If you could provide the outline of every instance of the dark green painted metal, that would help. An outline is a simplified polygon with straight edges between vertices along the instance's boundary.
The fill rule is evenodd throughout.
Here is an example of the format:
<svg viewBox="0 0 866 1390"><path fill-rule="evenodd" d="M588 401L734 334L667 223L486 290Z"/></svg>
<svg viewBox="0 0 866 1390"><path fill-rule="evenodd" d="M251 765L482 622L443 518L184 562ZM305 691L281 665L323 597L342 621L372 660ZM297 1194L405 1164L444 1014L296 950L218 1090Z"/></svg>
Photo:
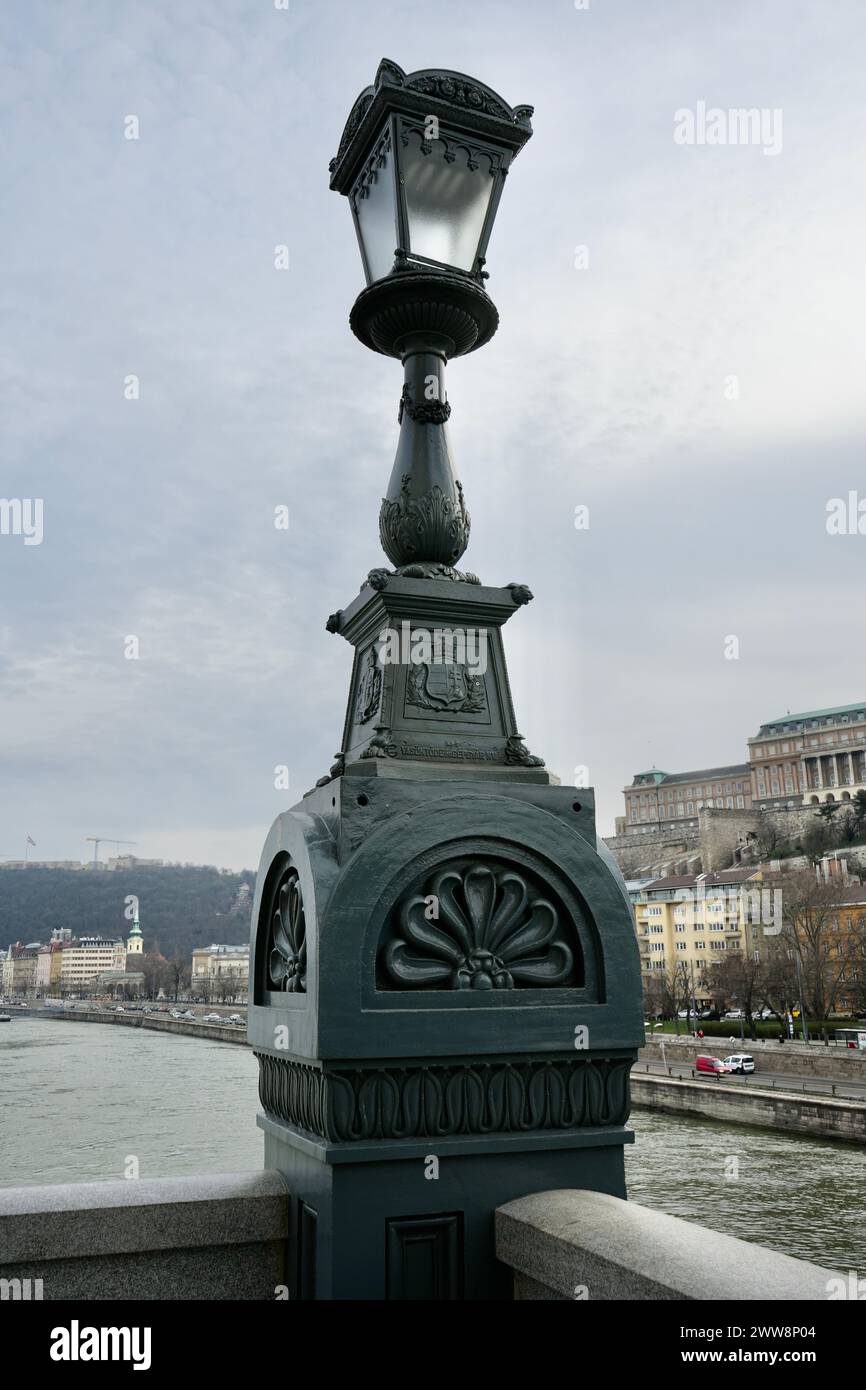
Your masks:
<svg viewBox="0 0 866 1390"><path fill-rule="evenodd" d="M561 785L527 749L518 730L507 675L501 628L532 597L525 585L488 586L455 568L468 540L468 518L448 450L443 362L482 339L492 323L478 279L415 266L365 290L353 312L353 328L369 346L403 358L405 375L398 454L382 513L382 540L396 571L373 570L357 598L327 622L355 648L342 746L329 775L272 826L262 854L253 915L248 1035L259 1059L266 1165L284 1172L293 1199L292 1297L435 1300L508 1298L510 1279L494 1258L493 1215L497 1206L525 1193L563 1187L588 1187L623 1197L629 1068L643 1039L639 959L630 905L618 872L596 837L593 792ZM527 107L515 111L474 80L436 71L408 75L384 62L375 83L356 103L332 170L332 187L347 193L383 120L431 107L457 125L516 153L530 133ZM403 631L410 639L442 629L484 637L487 665L441 671L419 659L384 660L386 633Z"/></svg>
<svg viewBox="0 0 866 1390"><path fill-rule="evenodd" d="M511 1297L511 1272L496 1262L492 1248L495 1209L523 1193L580 1187L624 1197L623 1131L611 1129L601 1144L596 1134L573 1136L568 1147L514 1147L482 1153L470 1149L440 1157L438 1178L427 1177L430 1167L423 1153L402 1158L385 1149L380 1160L369 1156L360 1162L334 1163L301 1136L262 1117L265 1134L264 1166L282 1170L291 1193L319 1213L314 1296L318 1299L384 1300L388 1297L389 1275L388 1234L389 1222L462 1215L462 1296L468 1300L505 1300ZM431 1142L426 1155L435 1155L438 1147Z"/></svg>

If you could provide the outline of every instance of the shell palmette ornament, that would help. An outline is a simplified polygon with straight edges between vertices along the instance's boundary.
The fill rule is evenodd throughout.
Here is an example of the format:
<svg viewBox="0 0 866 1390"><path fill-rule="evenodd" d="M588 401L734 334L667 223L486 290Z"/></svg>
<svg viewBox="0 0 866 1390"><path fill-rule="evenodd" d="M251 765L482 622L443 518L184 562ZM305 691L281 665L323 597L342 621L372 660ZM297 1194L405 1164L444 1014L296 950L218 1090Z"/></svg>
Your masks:
<svg viewBox="0 0 866 1390"><path fill-rule="evenodd" d="M276 892L274 909L271 921L267 960L267 986L271 990L302 993L306 991L306 931L303 904L298 874L294 869L289 869L283 876Z"/></svg>

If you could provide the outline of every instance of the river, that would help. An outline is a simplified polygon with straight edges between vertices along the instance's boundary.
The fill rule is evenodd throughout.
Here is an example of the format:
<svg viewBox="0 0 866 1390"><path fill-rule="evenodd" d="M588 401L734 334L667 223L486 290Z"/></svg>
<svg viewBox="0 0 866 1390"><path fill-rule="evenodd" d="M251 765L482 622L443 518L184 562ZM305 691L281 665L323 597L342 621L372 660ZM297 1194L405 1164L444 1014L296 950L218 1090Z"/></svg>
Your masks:
<svg viewBox="0 0 866 1390"><path fill-rule="evenodd" d="M239 1171L261 1168L264 1143L254 1120L259 1109L256 1059L243 1046L119 1026L44 1020L35 1015L0 1026L0 1186L122 1179L135 1159L140 1178ZM625 1150L628 1187L631 1199L708 1227L837 1269L866 1271L866 1221L864 1217L866 1155L860 1147L637 1109L630 1120L637 1140Z"/></svg>

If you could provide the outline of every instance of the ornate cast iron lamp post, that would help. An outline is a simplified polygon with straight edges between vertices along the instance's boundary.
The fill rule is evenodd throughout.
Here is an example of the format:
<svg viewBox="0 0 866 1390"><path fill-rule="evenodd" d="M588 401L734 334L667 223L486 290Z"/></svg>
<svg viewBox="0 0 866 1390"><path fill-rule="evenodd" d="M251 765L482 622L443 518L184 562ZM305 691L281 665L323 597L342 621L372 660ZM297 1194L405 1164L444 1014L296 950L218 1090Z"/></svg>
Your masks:
<svg viewBox="0 0 866 1390"><path fill-rule="evenodd" d="M457 567L469 540L469 517L448 446L444 364L488 342L499 321L484 285L484 259L507 167L531 135L531 107L510 108L494 91L460 74L435 70L408 74L385 60L352 109L331 169L331 187L350 201L368 284L352 308L350 323L361 343L404 364L397 457L380 513L381 544L394 569L373 568L357 597L326 624L356 648L342 746L327 777L273 825L262 853L253 917L248 1035L259 1059L266 1164L284 1171L293 1198L292 1292L302 1298L493 1298L509 1296L493 1254L492 1216L496 1206L523 1193L558 1187L588 1187L623 1195L629 1067L643 1038L639 962L630 904L609 857L597 848L592 792L560 786L517 733L500 628L532 596L525 585L488 586Z"/></svg>

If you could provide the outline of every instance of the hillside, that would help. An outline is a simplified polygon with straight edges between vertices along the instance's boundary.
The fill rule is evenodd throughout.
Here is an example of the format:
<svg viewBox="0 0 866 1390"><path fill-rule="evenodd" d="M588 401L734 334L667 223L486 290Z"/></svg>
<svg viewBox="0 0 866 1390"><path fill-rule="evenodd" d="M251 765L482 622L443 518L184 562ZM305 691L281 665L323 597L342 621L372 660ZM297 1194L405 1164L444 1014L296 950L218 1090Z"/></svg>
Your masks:
<svg viewBox="0 0 866 1390"><path fill-rule="evenodd" d="M69 927L75 935L127 936L131 922L124 917L125 900L129 894L138 898L145 953L158 950L169 960L177 952L188 958L194 947L214 943L240 944L249 940L251 895L239 902L239 891L245 883L253 890L255 878L253 872L232 873L209 866L168 866L96 871L51 870L38 868L0 870L0 948L15 942L47 941L54 927Z"/></svg>

